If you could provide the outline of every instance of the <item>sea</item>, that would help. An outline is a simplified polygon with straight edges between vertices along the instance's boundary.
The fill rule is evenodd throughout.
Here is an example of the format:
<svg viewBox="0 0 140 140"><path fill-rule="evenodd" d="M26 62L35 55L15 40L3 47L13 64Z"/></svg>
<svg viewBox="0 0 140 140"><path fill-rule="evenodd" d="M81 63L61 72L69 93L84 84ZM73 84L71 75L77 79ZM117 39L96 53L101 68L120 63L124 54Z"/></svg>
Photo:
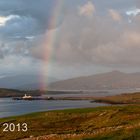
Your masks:
<svg viewBox="0 0 140 140"><path fill-rule="evenodd" d="M82 108L93 107L104 106L109 106L109 104L102 103L98 103L92 102L92 103L88 100L35 100L31 101L19 100L14 100L11 98L0 98L0 118L8 117L13 116L17 116L34 112L40 112L54 110L61 110L65 109ZM130 93L137 92L137 90L133 91L135 90L130 89L124 90L115 90L101 91L97 91L97 90L93 92L94 91L83 92L82 95L80 91L79 94L72 93L68 94L60 94L46 95L44 96L59 97L73 97L90 96L102 96L117 95L123 93Z"/></svg>

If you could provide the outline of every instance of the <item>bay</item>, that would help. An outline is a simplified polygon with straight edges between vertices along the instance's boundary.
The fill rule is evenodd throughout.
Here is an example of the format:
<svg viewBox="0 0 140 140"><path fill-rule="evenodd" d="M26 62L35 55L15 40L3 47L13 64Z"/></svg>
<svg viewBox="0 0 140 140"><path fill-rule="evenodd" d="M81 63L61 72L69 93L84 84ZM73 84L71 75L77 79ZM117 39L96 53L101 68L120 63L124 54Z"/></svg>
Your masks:
<svg viewBox="0 0 140 140"><path fill-rule="evenodd" d="M108 104L100 103L90 103L90 101L84 100L73 101L71 100L37 100L33 101L17 100L13 100L10 98L0 98L0 118L12 116L14 116L26 114L34 112L39 112L53 110L67 109L74 108L79 108L94 107L101 106L105 106Z"/></svg>

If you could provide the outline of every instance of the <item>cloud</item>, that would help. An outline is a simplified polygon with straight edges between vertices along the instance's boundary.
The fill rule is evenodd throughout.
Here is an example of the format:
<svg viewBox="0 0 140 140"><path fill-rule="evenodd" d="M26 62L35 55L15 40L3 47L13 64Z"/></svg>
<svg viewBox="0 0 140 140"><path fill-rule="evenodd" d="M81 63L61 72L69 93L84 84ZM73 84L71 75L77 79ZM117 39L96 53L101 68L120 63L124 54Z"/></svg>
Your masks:
<svg viewBox="0 0 140 140"><path fill-rule="evenodd" d="M95 8L94 4L90 1L89 1L84 5L79 7L79 15L80 15L88 17L92 17L95 12Z"/></svg>
<svg viewBox="0 0 140 140"><path fill-rule="evenodd" d="M61 20L50 28L50 22L52 18L52 12L57 5L56 0L42 0L38 1L32 0L25 1L21 0L0 0L0 24L1 22L0 31L0 63L1 71L10 71L18 69L20 71L29 71L27 70L33 71L38 68L47 65L49 60L51 62L50 67L53 65L56 70L54 73L60 77L68 75L67 72L71 75L78 75L78 73L82 73L82 69L86 71L86 75L90 70L91 74L95 69L95 72L106 69L117 67L126 67L133 68L139 67L140 63L140 40L139 42L140 32L139 26L140 22L140 18L139 14L133 18L133 22L129 23L125 12L135 5L135 1L129 0L110 0L106 1L98 0L89 0L91 1L83 0L66 0L64 4L64 9L61 10L61 13L58 11L58 20ZM48 60L48 56L51 58Z"/></svg>
<svg viewBox="0 0 140 140"><path fill-rule="evenodd" d="M126 11L126 15L131 16L136 16L140 13L140 9L136 8Z"/></svg>
<svg viewBox="0 0 140 140"><path fill-rule="evenodd" d="M5 58L1 60L0 58L0 61L1 73L8 73L10 72L12 76L12 74L16 75L20 73L29 73L27 74L31 73L30 74L40 70L41 64L39 61L35 61L29 57L24 57L19 55L15 56L17 55L8 55L7 57L3 57ZM32 65L35 63L36 63L36 65Z"/></svg>
<svg viewBox="0 0 140 140"><path fill-rule="evenodd" d="M54 34L52 36L57 36L57 40L54 39L56 46L51 44L47 45L53 49L54 53L54 62L63 64L64 65L71 65L98 64L102 65L103 64L112 64L116 61L119 65L120 60L116 56L120 55L116 52L123 54L123 48L129 46L130 43L127 45L124 43L127 42L128 36L123 34L130 28L134 28L127 25L128 29L127 30L125 26L112 22L108 16L108 12L103 17L98 15L94 19L86 20L77 15L77 13L72 14L72 15L68 13L65 17L65 21L56 32L56 30L47 30L47 34ZM39 14L42 13L42 10L36 11L37 3L33 4L32 11L26 3L19 3L25 5L26 5L24 10L14 11L14 12L21 16L13 18L6 22L5 26L0 29L4 36L11 37L15 39L18 38L12 43L6 43L1 52L5 55L16 54L23 56L28 56L32 57L36 60L37 59L44 60L44 52L47 54L46 50L42 43L43 38L46 38L44 33L40 39L38 36L38 31L40 31L40 22L38 22L37 13ZM89 1L78 8L80 16L92 17L95 12L95 8L94 4L90 1ZM113 20L118 22L123 21L121 16L117 10L109 9L109 13ZM136 39L129 36L129 41L132 40L133 44ZM25 9L30 11L28 17ZM46 1L43 1L40 7ZM20 37L22 40L17 41ZM43 14L45 11L43 8ZM56 35L59 34L59 36Z"/></svg>
<svg viewBox="0 0 140 140"><path fill-rule="evenodd" d="M89 20L87 20L76 15L71 16L67 16L64 23L58 31L54 33L57 37L57 41L56 39L54 44L56 44L57 45L48 46L54 48L54 56L53 54L54 63L58 63L62 66L70 66L75 67L79 65L82 66L98 65L106 67L139 67L140 61L140 54L139 56L140 48L140 36L139 25L140 21L135 19L134 24L135 25L129 23L123 19L123 20L116 16L117 15L116 13L112 16L115 16L115 19L111 21L109 15L103 16L97 16L93 19ZM117 22L114 23L114 20L116 21L120 21L121 19L121 25ZM59 36L56 35L58 34Z"/></svg>
<svg viewBox="0 0 140 140"><path fill-rule="evenodd" d="M140 34L139 32L129 31L124 31L116 41L106 43L106 44L99 45L96 49L92 49L94 50L94 55L93 57L96 63L104 65L110 65L123 66L127 66L131 67L134 66L138 66L140 63L139 58L140 60L140 57L138 53L140 50L140 42L139 37L140 39Z"/></svg>
<svg viewBox="0 0 140 140"><path fill-rule="evenodd" d="M119 14L120 13L115 10L111 9L109 10L109 14L114 21L120 22L122 20L122 16Z"/></svg>
<svg viewBox="0 0 140 140"><path fill-rule="evenodd" d="M63 19L62 16L60 22L55 23L50 25L52 18L54 9L57 5L58 2L55 0L52 1L48 0L42 0L38 1L30 0L27 2L28 1L18 0L14 0L10 1L6 0L1 0L0 3L0 25L2 25L5 27L0 26L0 36L6 39L10 37L14 39L17 36L21 38L23 38L27 36L31 36L35 35L44 34L46 31L47 30L55 28L60 24Z"/></svg>
<svg viewBox="0 0 140 140"><path fill-rule="evenodd" d="M8 21L14 19L15 18L19 18L19 16L15 15L11 15L6 17L2 16L0 18L0 26L5 26Z"/></svg>
<svg viewBox="0 0 140 140"><path fill-rule="evenodd" d="M3 38L13 38L18 36L20 37L24 37L37 34L39 32L39 28L40 28L38 25L37 21L31 17L27 17L21 16L23 17L16 15L11 15L9 16L1 19L4 19L0 21L3 21L3 26L0 26L0 33L1 31L0 37Z"/></svg>

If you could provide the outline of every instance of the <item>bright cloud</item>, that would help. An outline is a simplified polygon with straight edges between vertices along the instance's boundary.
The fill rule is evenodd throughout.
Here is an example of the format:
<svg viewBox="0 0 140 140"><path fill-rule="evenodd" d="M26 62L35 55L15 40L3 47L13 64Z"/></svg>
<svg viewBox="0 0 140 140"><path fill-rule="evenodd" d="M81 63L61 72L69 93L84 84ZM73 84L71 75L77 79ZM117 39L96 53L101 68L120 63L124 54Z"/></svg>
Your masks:
<svg viewBox="0 0 140 140"><path fill-rule="evenodd" d="M0 16L0 26L5 26L6 23L12 19L16 18L20 18L19 17L18 15L11 15L4 17L5 16Z"/></svg>
<svg viewBox="0 0 140 140"><path fill-rule="evenodd" d="M90 17L92 17L95 11L95 7L93 3L89 1L84 5L79 7L79 14L83 16Z"/></svg>
<svg viewBox="0 0 140 140"><path fill-rule="evenodd" d="M133 9L132 9L126 12L126 15L131 16L135 16L139 14L140 13L140 9L135 8Z"/></svg>

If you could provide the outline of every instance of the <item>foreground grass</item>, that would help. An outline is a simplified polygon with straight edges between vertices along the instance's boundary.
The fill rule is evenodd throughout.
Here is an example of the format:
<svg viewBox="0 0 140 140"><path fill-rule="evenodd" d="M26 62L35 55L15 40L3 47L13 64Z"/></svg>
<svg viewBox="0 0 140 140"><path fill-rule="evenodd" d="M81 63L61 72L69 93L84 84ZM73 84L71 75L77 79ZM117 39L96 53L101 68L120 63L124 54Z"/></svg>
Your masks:
<svg viewBox="0 0 140 140"><path fill-rule="evenodd" d="M40 139L55 140L71 139L82 140L117 140L139 140L140 136L140 105L128 105L126 106L115 106L103 107L91 108L79 109L75 109L56 111L44 112L38 113L34 113L27 115L16 117L12 117L8 118L0 119L0 140L14 140L18 139L27 138L31 136L35 137L39 136L43 136L42 138L40 137ZM5 121L6 122L10 123L11 122L15 124L19 123L23 123L26 122L28 125L28 131L26 132L2 132L2 125ZM51 134L56 134L54 135ZM45 136L42 135L47 135Z"/></svg>

